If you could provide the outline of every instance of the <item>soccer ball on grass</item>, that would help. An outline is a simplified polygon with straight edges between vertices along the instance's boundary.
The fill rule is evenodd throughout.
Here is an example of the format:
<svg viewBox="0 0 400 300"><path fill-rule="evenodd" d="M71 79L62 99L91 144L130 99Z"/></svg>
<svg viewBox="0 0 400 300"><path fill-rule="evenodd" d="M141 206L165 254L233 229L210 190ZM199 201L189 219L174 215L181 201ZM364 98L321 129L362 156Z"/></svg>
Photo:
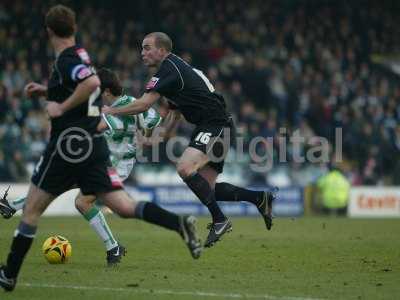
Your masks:
<svg viewBox="0 0 400 300"><path fill-rule="evenodd" d="M70 242L64 237L59 235L55 235L47 238L42 247L42 251L46 260L51 264L61 264L66 263L71 256L72 250Z"/></svg>

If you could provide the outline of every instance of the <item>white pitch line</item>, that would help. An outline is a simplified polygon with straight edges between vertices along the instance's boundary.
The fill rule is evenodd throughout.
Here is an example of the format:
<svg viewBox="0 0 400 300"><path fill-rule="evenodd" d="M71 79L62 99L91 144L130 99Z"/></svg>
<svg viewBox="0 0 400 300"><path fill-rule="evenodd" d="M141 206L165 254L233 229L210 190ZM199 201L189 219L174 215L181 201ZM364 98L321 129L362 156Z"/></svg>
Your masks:
<svg viewBox="0 0 400 300"><path fill-rule="evenodd" d="M21 283L20 286L35 288L46 288L65 289L84 290L105 291L120 292L124 292L142 294L148 294L171 295L182 295L200 297L213 297L239 299L256 299L279 300L322 300L318 298L300 297L282 297L269 295L265 294L261 295L251 294L229 293L217 293L213 292L193 291L158 290L156 289L128 288L99 287L93 286L85 286L63 285L45 284L25 283Z"/></svg>

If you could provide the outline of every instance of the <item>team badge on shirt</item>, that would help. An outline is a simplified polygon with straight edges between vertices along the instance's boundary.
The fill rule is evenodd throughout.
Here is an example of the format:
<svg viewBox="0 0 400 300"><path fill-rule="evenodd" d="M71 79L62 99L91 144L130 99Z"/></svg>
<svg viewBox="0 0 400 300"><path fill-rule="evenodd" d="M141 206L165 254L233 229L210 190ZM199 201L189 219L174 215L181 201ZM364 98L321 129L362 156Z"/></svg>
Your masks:
<svg viewBox="0 0 400 300"><path fill-rule="evenodd" d="M90 58L88 54L85 49L81 48L80 48L76 50L76 52L84 63L86 64L90 64Z"/></svg>
<svg viewBox="0 0 400 300"><path fill-rule="evenodd" d="M157 77L152 77L148 83L147 82L146 89L150 89L154 88L159 80L159 78Z"/></svg>

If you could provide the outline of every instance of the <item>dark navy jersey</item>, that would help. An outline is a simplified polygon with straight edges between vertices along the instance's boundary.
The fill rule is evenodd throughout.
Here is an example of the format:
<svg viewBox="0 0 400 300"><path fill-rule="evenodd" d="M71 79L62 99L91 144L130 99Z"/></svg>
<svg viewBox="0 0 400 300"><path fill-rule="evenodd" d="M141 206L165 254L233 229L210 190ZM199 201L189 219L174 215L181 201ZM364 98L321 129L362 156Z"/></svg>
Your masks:
<svg viewBox="0 0 400 300"><path fill-rule="evenodd" d="M209 82L208 78L199 70L192 67L179 57L174 54L169 54L162 63L158 71L150 80L147 84L145 92L155 91L167 98L171 107L180 111L187 121L196 125L211 123L220 124L225 124L228 118L223 97L215 92L213 85Z"/></svg>
<svg viewBox="0 0 400 300"><path fill-rule="evenodd" d="M60 103L64 102L67 98L71 96L79 83L92 76L95 75L95 71L91 64L89 56L85 49L77 45L64 49L60 54L59 54L54 63L51 76L48 85L48 100ZM56 135L67 128L74 127L78 127L84 129L90 133L96 133L96 127L100 120L100 87L94 91L87 101L68 111L60 117L51 119L52 131L52 135Z"/></svg>

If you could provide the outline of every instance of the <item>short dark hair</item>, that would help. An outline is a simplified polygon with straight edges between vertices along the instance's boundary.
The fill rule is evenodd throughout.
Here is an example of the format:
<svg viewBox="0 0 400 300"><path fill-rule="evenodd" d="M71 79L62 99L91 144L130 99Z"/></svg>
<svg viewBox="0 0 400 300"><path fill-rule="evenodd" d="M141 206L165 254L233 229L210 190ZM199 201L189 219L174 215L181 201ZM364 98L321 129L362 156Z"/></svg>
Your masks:
<svg viewBox="0 0 400 300"><path fill-rule="evenodd" d="M154 37L155 41L155 44L157 48L163 48L169 52L171 52L173 48L173 44L171 39L166 33L160 32L154 32L147 34L145 38L150 37Z"/></svg>
<svg viewBox="0 0 400 300"><path fill-rule="evenodd" d="M106 68L102 68L97 71L97 74L100 80L101 84L101 92L103 93L106 88L110 89L111 94L115 96L119 96L122 95L123 89L119 78L117 74L111 70Z"/></svg>
<svg viewBox="0 0 400 300"><path fill-rule="evenodd" d="M75 12L71 9L63 5L56 5L51 7L47 13L45 18L45 22L46 26L54 32L58 37L65 38L72 37L75 33L77 28L76 21L76 16Z"/></svg>

